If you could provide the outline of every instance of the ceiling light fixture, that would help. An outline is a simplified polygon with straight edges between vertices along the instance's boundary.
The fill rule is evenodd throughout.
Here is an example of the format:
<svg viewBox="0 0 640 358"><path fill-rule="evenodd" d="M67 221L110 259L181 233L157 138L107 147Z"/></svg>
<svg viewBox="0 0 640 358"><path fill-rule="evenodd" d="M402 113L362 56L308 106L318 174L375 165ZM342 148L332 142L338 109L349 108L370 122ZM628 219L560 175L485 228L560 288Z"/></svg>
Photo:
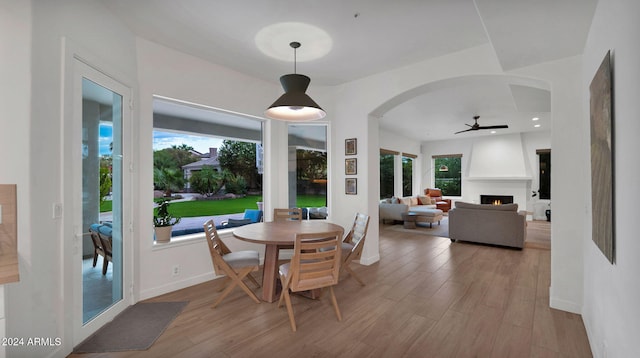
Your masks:
<svg viewBox="0 0 640 358"><path fill-rule="evenodd" d="M539 124L534 125L535 128L538 128L542 126Z"/></svg>
<svg viewBox="0 0 640 358"><path fill-rule="evenodd" d="M540 119L538 117L534 117L533 116L532 121L536 121Z"/></svg>
<svg viewBox="0 0 640 358"><path fill-rule="evenodd" d="M296 73L296 50L302 45L298 42L291 42L290 45L294 50L294 73L281 76L280 81L285 93L281 96L265 111L265 115L269 118L278 120L291 121L308 121L320 119L326 117L326 112L312 99L305 93L310 83L310 77Z"/></svg>

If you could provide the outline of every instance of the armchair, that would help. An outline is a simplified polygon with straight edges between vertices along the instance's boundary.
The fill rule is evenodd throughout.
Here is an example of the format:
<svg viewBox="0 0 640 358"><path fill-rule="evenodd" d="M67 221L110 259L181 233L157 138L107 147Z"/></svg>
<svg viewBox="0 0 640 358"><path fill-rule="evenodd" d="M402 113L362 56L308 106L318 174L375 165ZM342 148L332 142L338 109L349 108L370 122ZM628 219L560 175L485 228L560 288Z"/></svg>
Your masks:
<svg viewBox="0 0 640 358"><path fill-rule="evenodd" d="M424 190L425 195L427 195L436 200L436 208L441 210L444 212L448 212L451 208L451 200L449 199L445 199L442 197L442 193L441 189L435 188L428 188Z"/></svg>

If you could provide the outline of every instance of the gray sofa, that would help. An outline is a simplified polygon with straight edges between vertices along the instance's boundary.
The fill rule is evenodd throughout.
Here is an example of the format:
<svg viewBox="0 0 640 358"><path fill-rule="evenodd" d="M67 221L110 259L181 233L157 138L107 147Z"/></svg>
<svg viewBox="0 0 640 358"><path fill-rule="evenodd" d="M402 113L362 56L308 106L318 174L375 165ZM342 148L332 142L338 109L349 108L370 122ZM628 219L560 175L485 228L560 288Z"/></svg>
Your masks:
<svg viewBox="0 0 640 358"><path fill-rule="evenodd" d="M518 212L518 204L512 204L496 205L476 204L461 202L456 202L455 207L449 211L449 236L452 241L464 241L481 243L505 246L517 248L523 248L526 235L526 212Z"/></svg>

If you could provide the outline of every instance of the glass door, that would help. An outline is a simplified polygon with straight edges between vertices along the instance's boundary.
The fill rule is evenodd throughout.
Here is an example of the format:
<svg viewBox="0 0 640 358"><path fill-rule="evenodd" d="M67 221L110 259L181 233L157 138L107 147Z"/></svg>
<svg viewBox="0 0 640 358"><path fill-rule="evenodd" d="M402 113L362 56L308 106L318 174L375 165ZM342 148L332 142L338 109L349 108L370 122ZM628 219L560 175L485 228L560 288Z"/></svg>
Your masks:
<svg viewBox="0 0 640 358"><path fill-rule="evenodd" d="M89 240L85 237L82 244L83 308L83 325L88 322L122 299L122 100L122 96L86 78L82 78L82 227L89 230Z"/></svg>
<svg viewBox="0 0 640 358"><path fill-rule="evenodd" d="M76 58L73 67L73 118L65 124L64 141L67 164L65 164L65 200L71 203L71 214L65 221L73 230L75 239L72 252L68 258L73 276L73 288L74 300L73 309L74 345L79 343L113 318L131 303L131 276L130 267L131 243L130 235L131 221L131 171L124 169L130 167L130 161L124 162L132 148L127 140L130 136L126 128L130 124L131 110L129 106L131 89Z"/></svg>

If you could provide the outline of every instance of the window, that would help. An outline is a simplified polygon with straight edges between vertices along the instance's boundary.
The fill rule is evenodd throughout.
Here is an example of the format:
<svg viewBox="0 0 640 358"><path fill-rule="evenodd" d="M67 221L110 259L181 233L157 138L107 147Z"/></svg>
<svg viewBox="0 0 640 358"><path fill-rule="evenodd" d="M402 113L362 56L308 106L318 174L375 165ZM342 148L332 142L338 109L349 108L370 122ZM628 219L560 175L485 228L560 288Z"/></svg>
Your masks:
<svg viewBox="0 0 640 358"><path fill-rule="evenodd" d="M462 185L461 178L461 162L462 154L455 154L453 155L443 155L433 156L434 166L434 179L435 187L441 189L444 196L461 196L461 189Z"/></svg>
<svg viewBox="0 0 640 358"><path fill-rule="evenodd" d="M536 150L539 158L539 189L540 199L551 199L551 149L545 149L543 150Z"/></svg>
<svg viewBox="0 0 640 358"><path fill-rule="evenodd" d="M328 166L327 149L327 124L290 124L288 128L289 166L289 207L298 207L307 209L310 218L325 218L327 210L327 195L328 179L327 170Z"/></svg>
<svg viewBox="0 0 640 358"><path fill-rule="evenodd" d="M395 174L394 161L395 163L395 156L399 154L398 152L380 149L380 198L390 198L395 196L394 186Z"/></svg>
<svg viewBox="0 0 640 358"><path fill-rule="evenodd" d="M414 159L418 157L411 154L403 153L402 160L402 180L403 196L413 196L413 173Z"/></svg>
<svg viewBox="0 0 640 358"><path fill-rule="evenodd" d="M169 211L173 216L180 217L181 221L172 227L172 237L202 232L204 221L193 218L214 216L214 223L220 229L228 218L243 218L245 209L259 209L257 202L262 202L262 177L261 173L262 153L262 123L258 120L208 107L183 102L162 97L155 97L153 102L154 118L153 144L154 158L154 200L168 197L172 199L193 198L198 200L175 202L170 204Z"/></svg>

